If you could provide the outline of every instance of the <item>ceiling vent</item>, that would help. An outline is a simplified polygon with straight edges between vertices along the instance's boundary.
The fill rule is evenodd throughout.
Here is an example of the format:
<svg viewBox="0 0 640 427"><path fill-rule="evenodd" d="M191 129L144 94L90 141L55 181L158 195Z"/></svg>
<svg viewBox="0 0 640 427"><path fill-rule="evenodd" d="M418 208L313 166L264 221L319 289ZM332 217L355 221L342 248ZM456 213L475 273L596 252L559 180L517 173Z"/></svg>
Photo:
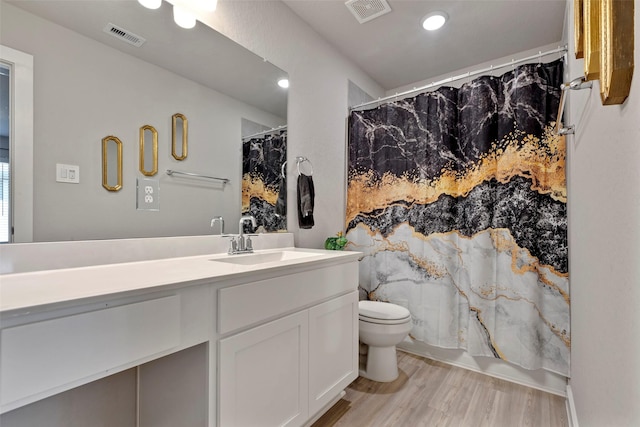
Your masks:
<svg viewBox="0 0 640 427"><path fill-rule="evenodd" d="M390 7L386 0L349 0L344 3L347 7L361 24L383 15L391 11Z"/></svg>
<svg viewBox="0 0 640 427"><path fill-rule="evenodd" d="M138 47L142 46L147 40L129 31L119 27L111 23L109 23L103 30L104 32L113 36L125 42Z"/></svg>

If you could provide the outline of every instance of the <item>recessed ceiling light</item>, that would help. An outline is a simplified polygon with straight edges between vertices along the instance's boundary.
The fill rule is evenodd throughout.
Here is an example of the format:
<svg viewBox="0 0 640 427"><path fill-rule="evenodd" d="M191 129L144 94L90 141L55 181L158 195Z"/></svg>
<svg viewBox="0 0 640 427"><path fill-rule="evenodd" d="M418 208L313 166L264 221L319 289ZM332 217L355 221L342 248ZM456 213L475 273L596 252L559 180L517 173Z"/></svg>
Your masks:
<svg viewBox="0 0 640 427"><path fill-rule="evenodd" d="M437 11L439 12L433 12L428 14L424 17L422 21L422 25L425 30L432 31L436 30L442 27L448 19L448 15L444 12Z"/></svg>
<svg viewBox="0 0 640 427"><path fill-rule="evenodd" d="M288 88L289 86L289 80L284 78L282 79L281 79L277 82L280 87L284 88Z"/></svg>

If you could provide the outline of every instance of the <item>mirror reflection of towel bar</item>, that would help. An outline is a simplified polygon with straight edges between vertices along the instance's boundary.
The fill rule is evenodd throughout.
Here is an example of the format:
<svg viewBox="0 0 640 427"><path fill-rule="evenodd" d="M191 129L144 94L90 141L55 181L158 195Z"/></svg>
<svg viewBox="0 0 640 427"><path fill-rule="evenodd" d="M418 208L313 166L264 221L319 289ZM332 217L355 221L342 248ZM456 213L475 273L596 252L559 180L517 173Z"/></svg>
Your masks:
<svg viewBox="0 0 640 427"><path fill-rule="evenodd" d="M225 184L229 183L231 181L229 179L210 176L199 174L197 173L185 172L173 170L167 169L169 170L166 170L167 175L171 176L175 174L178 175L183 175L193 177L209 179L213 180L222 181L224 185Z"/></svg>

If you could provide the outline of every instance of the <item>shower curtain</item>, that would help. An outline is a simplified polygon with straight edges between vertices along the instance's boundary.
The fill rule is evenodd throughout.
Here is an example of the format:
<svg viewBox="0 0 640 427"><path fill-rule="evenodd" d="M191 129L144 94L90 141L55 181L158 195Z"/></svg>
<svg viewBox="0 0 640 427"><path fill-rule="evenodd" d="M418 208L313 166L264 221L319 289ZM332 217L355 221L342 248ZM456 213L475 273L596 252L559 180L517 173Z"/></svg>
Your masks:
<svg viewBox="0 0 640 427"><path fill-rule="evenodd" d="M565 161L565 138L554 133L564 66L561 60L545 64L525 64L499 76L482 76L458 88L446 87L364 111L355 111L350 114L347 213L347 236L351 248L366 253L360 265L360 292L369 299L393 302L407 307L413 316L411 338L439 347L465 349L470 355L500 358L528 369L545 369L568 377L570 342Z"/></svg>
<svg viewBox="0 0 640 427"><path fill-rule="evenodd" d="M280 191L281 188L287 189L285 179L282 175L282 166L286 159L286 130L279 133L267 135L243 141L243 168L242 191L242 215L252 214L255 218L257 228L262 227L268 232L286 230L286 216L277 214L276 207L279 197L286 196L286 191ZM255 230L244 228L249 233ZM281 200L280 203L286 203L286 200ZM251 227L246 222L246 227Z"/></svg>

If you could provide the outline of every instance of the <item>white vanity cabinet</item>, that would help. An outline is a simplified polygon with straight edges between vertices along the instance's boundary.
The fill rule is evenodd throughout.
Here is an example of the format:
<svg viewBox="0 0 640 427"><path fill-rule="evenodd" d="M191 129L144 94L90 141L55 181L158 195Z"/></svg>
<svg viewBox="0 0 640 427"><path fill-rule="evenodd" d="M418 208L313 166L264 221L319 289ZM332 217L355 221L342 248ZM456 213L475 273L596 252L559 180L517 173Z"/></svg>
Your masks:
<svg viewBox="0 0 640 427"><path fill-rule="evenodd" d="M68 417L46 423L47 427L90 425L94 422L124 426L164 426L183 425L210 427L307 425L338 399L345 387L358 376L358 295L358 253L291 249L257 253L253 265L247 258L210 255L2 276L0 295L0 424L10 426L33 426L32 419L50 420L56 413ZM102 395L117 395L119 390L129 397L121 402L103 401Z"/></svg>
<svg viewBox="0 0 640 427"><path fill-rule="evenodd" d="M358 296L355 288L357 281L357 263L326 267L320 270L299 273L275 279L219 290L218 307L227 306L228 310L220 310L219 325L222 332L246 323L250 317L255 323L247 329L237 333L232 333L219 341L219 355L218 366L219 426L230 427L253 426L301 426L329 404L333 403L339 395L358 375L358 359L357 346ZM248 308L255 316L238 316L234 308L241 312ZM264 320L275 319L260 324L259 316ZM292 292L291 286L297 288L297 292Z"/></svg>
<svg viewBox="0 0 640 427"><path fill-rule="evenodd" d="M145 363L207 341L211 335L211 322L213 310L210 286L195 286L179 290L107 300L56 308L38 313L3 317L0 335L0 407L2 413Z"/></svg>

